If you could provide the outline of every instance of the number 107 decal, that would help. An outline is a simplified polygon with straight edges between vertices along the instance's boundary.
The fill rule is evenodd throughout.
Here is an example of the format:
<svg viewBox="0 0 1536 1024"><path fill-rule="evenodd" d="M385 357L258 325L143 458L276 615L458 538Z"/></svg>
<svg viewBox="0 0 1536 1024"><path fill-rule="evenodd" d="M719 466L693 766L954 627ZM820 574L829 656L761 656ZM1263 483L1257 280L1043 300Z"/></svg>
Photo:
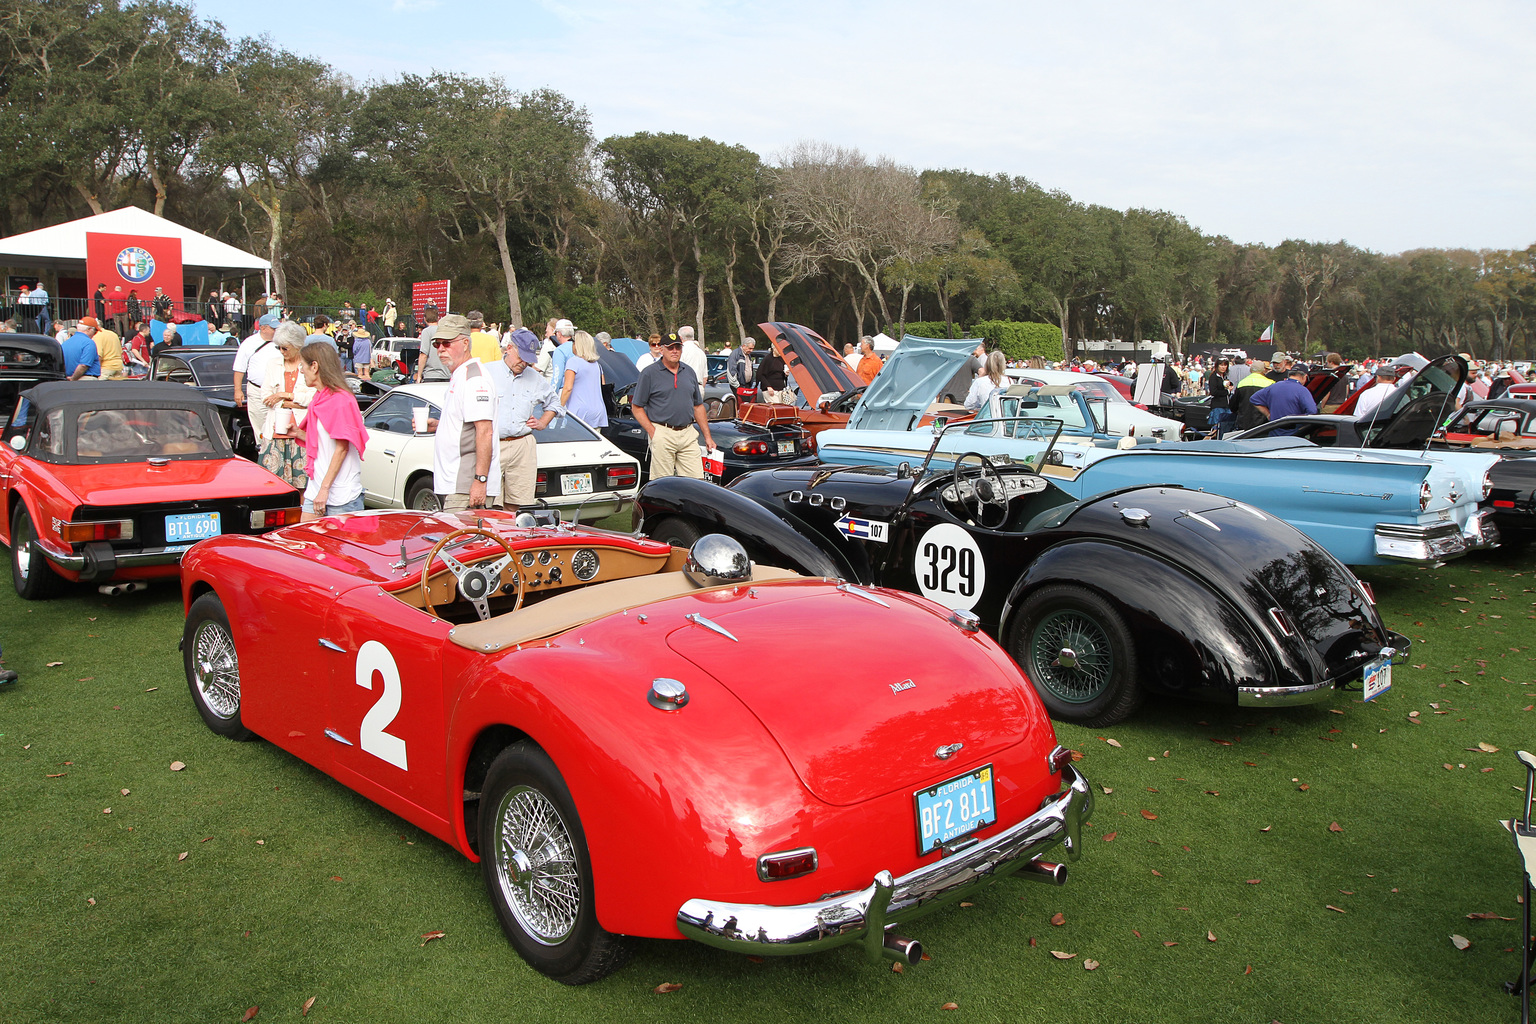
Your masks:
<svg viewBox="0 0 1536 1024"><path fill-rule="evenodd" d="M980 551L974 540L966 530L954 524L939 524L927 530L918 541L914 555L913 569L918 587L923 596L953 609L970 611L980 600L986 583L986 568Z"/></svg>

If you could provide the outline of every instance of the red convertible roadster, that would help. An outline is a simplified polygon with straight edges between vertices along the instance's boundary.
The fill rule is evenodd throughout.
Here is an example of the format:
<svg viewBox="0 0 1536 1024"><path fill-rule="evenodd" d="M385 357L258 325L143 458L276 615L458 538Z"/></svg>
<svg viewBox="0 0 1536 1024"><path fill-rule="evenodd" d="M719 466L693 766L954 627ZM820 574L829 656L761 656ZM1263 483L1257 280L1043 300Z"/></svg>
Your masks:
<svg viewBox="0 0 1536 1024"><path fill-rule="evenodd" d="M299 494L294 488L259 466L234 455L220 418L205 396L183 385L130 382L59 381L37 384L21 394L0 434L0 539L10 547L14 587L23 599L47 598L68 581L91 581L110 591L139 588L149 579L177 576L180 559L193 543L218 534L254 534L299 521Z"/></svg>
<svg viewBox="0 0 1536 1024"><path fill-rule="evenodd" d="M735 540L710 534L686 550L636 536L488 513L397 512L327 518L256 537L223 536L198 544L183 561L185 667L193 701L211 729L236 740L260 735L480 862L492 905L514 948L534 968L568 985L597 980L625 962L629 936L690 939L753 954L796 954L857 942L875 959L920 960L920 944L898 933L905 924L1007 874L1062 884L1066 867L1039 859L1056 846L1075 859L1092 796L1019 669L970 616L915 596L753 565ZM869 638L863 658L847 658L847 637Z"/></svg>

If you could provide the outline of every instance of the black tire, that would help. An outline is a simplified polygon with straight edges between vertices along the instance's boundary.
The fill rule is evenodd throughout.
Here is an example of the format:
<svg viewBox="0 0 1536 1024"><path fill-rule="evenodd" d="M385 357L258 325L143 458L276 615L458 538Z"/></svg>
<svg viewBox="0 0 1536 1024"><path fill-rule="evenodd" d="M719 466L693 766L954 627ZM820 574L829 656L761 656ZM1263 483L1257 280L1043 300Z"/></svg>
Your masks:
<svg viewBox="0 0 1536 1024"><path fill-rule="evenodd" d="M1110 602L1092 590L1070 585L1049 585L1030 594L1013 617L1007 630L1007 647L1030 680L1050 716L1099 728L1121 721L1138 708L1143 694L1137 680L1134 642L1120 614ZM1060 651L1070 647L1077 657L1075 666L1060 665Z"/></svg>
<svg viewBox="0 0 1536 1024"><path fill-rule="evenodd" d="M13 582L16 593L25 600L41 600L53 597L61 591L65 580L54 571L37 541L37 534L26 508L19 501L11 520L11 542L10 547Z"/></svg>
<svg viewBox="0 0 1536 1024"><path fill-rule="evenodd" d="M583 829L566 784L550 758L534 744L524 740L505 749L491 765L481 792L478 833L483 876L494 910L512 946L533 969L563 984L576 985L597 981L624 965L632 952L625 938L603 930L597 921L592 871Z"/></svg>
<svg viewBox="0 0 1536 1024"><path fill-rule="evenodd" d="M192 603L184 627L183 643L184 669L194 705L210 730L222 736L241 741L252 739L253 735L243 724L241 716L241 693L238 657L227 614L216 594L209 592L200 596Z"/></svg>
<svg viewBox="0 0 1536 1024"><path fill-rule="evenodd" d="M432 488L433 478L429 475L423 475L411 483L407 490L405 497L405 506L409 509L424 511L441 511L442 505Z"/></svg>
<svg viewBox="0 0 1536 1024"><path fill-rule="evenodd" d="M665 542L685 550L690 549L694 543L703 536L704 532L690 520L677 516L667 516L660 519L653 525L647 524L645 534L652 539Z"/></svg>

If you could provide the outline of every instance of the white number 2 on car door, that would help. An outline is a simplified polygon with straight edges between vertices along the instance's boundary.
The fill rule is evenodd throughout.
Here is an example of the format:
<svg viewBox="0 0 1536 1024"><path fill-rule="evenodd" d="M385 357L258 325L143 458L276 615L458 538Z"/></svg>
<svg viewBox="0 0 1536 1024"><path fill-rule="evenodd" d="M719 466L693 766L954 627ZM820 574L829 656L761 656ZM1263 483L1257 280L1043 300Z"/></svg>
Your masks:
<svg viewBox="0 0 1536 1024"><path fill-rule="evenodd" d="M402 696L400 673L391 652L381 643L370 639L359 649L356 666L356 684L372 691L375 674L382 679L382 693L362 719L359 735L360 749L407 771L407 749L403 739L386 731L400 711Z"/></svg>
<svg viewBox="0 0 1536 1024"><path fill-rule="evenodd" d="M956 610L970 610L979 602L985 585L986 572L981 553L974 540L964 529L954 524L945 523L929 528L917 542L913 569L920 592L929 599Z"/></svg>

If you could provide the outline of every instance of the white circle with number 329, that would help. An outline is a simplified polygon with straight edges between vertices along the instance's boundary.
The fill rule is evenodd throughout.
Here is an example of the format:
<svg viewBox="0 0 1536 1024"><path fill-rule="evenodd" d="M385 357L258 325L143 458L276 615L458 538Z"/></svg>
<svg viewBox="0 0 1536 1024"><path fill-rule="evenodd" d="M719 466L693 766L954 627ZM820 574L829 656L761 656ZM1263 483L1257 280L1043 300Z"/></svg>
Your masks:
<svg viewBox="0 0 1536 1024"><path fill-rule="evenodd" d="M953 524L940 524L927 530L917 542L913 569L918 587L923 596L955 610L971 610L979 601L985 585L985 566L979 549L967 530Z"/></svg>

